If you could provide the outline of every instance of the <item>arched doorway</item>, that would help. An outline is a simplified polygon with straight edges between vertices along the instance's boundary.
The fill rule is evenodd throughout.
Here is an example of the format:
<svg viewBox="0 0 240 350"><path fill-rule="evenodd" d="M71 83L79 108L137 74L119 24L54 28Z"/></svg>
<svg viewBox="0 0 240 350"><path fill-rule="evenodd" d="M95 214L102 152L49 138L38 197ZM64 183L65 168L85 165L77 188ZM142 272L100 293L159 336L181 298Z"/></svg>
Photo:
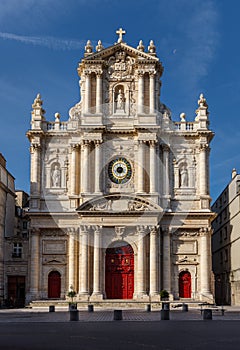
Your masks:
<svg viewBox="0 0 240 350"><path fill-rule="evenodd" d="M190 272L186 271L182 271L179 275L179 297L182 298L191 298L191 276Z"/></svg>
<svg viewBox="0 0 240 350"><path fill-rule="evenodd" d="M106 263L105 285L106 297L109 299L132 299L134 291L134 253L131 245L127 244L123 245L106 249L106 254L105 265Z"/></svg>
<svg viewBox="0 0 240 350"><path fill-rule="evenodd" d="M53 271L49 273L48 278L48 298L60 298L61 290L61 276L59 272L57 271Z"/></svg>

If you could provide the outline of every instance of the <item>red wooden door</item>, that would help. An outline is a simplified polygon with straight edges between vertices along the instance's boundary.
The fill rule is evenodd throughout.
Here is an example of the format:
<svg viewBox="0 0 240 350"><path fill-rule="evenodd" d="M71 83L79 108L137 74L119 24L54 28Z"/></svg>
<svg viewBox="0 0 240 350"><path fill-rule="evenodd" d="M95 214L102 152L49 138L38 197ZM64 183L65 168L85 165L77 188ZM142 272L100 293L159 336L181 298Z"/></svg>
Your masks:
<svg viewBox="0 0 240 350"><path fill-rule="evenodd" d="M179 297L182 298L191 298L191 275L188 271L184 271L179 274Z"/></svg>
<svg viewBox="0 0 240 350"><path fill-rule="evenodd" d="M48 278L48 298L60 298L61 290L61 277L60 273L56 271L53 271L49 273Z"/></svg>
<svg viewBox="0 0 240 350"><path fill-rule="evenodd" d="M110 248L106 249L106 270L105 285L106 295L108 299L132 299L134 291L134 255L132 247L129 245L124 245L120 247Z"/></svg>

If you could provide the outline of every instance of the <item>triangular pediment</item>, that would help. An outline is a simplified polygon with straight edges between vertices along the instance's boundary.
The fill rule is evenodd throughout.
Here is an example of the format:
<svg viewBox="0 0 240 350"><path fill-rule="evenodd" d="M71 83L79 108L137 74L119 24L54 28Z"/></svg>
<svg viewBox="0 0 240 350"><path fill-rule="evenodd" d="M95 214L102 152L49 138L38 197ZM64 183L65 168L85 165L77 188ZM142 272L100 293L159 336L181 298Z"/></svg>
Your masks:
<svg viewBox="0 0 240 350"><path fill-rule="evenodd" d="M114 194L103 196L96 197L84 203L76 209L80 213L87 213L92 215L101 214L99 213L106 214L113 214L122 213L131 215L136 214L140 215L150 213L159 213L163 212L162 208L155 203L152 202L147 199L138 196L122 194Z"/></svg>
<svg viewBox="0 0 240 350"><path fill-rule="evenodd" d="M121 42L121 43L116 44L107 48L100 50L102 51L95 52L91 54L84 58L84 61L101 60L105 60L113 55L119 51L123 51L124 52L128 55L135 58L141 59L145 61L154 62L159 62L159 61L158 57L156 57L148 53L144 52L141 51L126 44Z"/></svg>

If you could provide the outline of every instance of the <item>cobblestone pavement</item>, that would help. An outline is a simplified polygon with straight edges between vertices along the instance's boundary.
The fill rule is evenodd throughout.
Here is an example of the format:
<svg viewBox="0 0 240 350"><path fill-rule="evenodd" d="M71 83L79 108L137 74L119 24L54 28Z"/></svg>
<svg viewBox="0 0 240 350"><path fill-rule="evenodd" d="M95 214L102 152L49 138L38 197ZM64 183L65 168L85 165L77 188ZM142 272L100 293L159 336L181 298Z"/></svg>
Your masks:
<svg viewBox="0 0 240 350"><path fill-rule="evenodd" d="M36 310L26 309L0 309L0 323L4 322L66 322L70 320L70 314L65 310L56 307L56 312L50 312L45 308ZM131 309L132 310L123 309L122 313L123 317L123 321L139 321L152 322L161 321L160 310L155 310L151 312ZM107 310L97 309L93 312L89 312L84 309L79 309L79 322L90 322L113 321L113 310ZM170 320L175 321L189 321L202 320L202 316L200 310L195 309L185 312L178 310L170 310ZM229 309L231 310L226 310L224 316L221 315L221 311L213 311L213 320L225 321L230 320L240 320L240 309Z"/></svg>

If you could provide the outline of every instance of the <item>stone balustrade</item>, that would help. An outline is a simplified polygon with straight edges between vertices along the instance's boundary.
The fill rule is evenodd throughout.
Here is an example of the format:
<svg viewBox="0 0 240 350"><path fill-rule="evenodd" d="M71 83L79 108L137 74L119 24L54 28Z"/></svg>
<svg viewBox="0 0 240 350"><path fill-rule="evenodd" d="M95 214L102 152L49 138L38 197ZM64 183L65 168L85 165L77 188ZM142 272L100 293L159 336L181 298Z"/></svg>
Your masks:
<svg viewBox="0 0 240 350"><path fill-rule="evenodd" d="M195 125L197 124L193 122L175 122L174 125L175 123L176 130L183 131L192 131L196 129Z"/></svg>
<svg viewBox="0 0 240 350"><path fill-rule="evenodd" d="M56 131L63 130L67 130L67 124L69 123L65 122L48 122L47 121L46 126L47 131L51 131L58 130Z"/></svg>

